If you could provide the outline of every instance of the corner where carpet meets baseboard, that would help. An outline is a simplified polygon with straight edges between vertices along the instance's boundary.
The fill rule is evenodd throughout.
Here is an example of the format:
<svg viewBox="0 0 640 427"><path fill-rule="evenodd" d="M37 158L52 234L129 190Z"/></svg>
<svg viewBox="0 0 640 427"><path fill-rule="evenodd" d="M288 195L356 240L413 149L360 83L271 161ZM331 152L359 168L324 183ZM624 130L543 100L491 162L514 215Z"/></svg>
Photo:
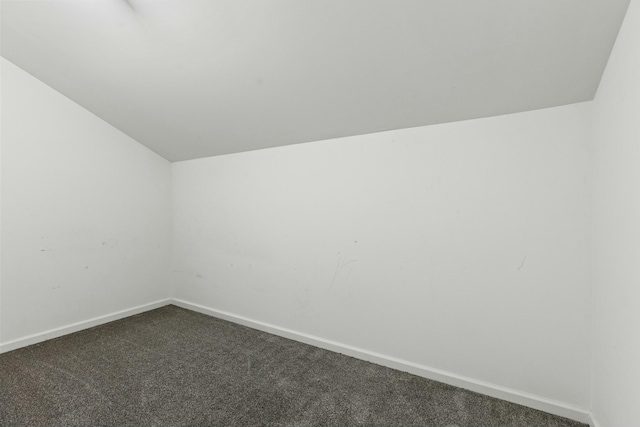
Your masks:
<svg viewBox="0 0 640 427"><path fill-rule="evenodd" d="M172 299L164 299L153 302L108 314L96 317L91 319L52 329L39 333L30 335L0 344L0 353L3 353L69 334L131 316L168 305L172 303Z"/></svg>
<svg viewBox="0 0 640 427"><path fill-rule="evenodd" d="M589 423L590 427L602 427L601 425L596 418L594 413L592 412L590 412L590 416Z"/></svg>
<svg viewBox="0 0 640 427"><path fill-rule="evenodd" d="M182 300L174 298L170 303L177 306L266 332L370 362L476 392L549 413L592 425L592 427L600 427L592 424L592 417L589 411L573 405L482 381L386 355L285 328Z"/></svg>
<svg viewBox="0 0 640 427"><path fill-rule="evenodd" d="M573 405L489 383L460 375L382 354L263 322L182 300L169 298L142 305L31 335L0 344L0 353L7 352L110 322L172 304L187 309L246 326L269 333L363 360L476 392L588 424L592 427L601 427L591 412Z"/></svg>

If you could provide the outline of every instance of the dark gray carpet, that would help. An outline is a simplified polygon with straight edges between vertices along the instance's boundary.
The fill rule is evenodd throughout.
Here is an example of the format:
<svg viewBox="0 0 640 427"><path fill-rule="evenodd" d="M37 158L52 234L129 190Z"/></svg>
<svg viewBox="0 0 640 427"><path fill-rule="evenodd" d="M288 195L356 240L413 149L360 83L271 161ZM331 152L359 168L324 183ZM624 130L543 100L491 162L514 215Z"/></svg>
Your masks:
<svg viewBox="0 0 640 427"><path fill-rule="evenodd" d="M0 355L0 426L358 426L576 426L586 425L524 407L369 363L172 306L159 309L22 349Z"/></svg>

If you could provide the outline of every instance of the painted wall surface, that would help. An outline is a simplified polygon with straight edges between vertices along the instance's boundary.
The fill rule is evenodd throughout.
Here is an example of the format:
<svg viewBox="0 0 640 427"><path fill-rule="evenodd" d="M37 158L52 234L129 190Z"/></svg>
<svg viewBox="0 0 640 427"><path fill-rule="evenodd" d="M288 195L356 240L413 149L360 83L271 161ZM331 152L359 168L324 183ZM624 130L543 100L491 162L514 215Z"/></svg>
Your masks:
<svg viewBox="0 0 640 427"><path fill-rule="evenodd" d="M594 278L593 405L593 413L603 427L640 426L640 1L632 0L594 102L594 156L595 164L594 187Z"/></svg>
<svg viewBox="0 0 640 427"><path fill-rule="evenodd" d="M168 297L168 262L170 255L170 166L168 162L6 60L2 58L2 226L1 339L3 343L27 336Z"/></svg>
<svg viewBox="0 0 640 427"><path fill-rule="evenodd" d="M590 160L587 131L590 103L491 118L381 133L189 161L173 163L173 296L190 302L420 364L583 407L589 405L590 250L589 246Z"/></svg>

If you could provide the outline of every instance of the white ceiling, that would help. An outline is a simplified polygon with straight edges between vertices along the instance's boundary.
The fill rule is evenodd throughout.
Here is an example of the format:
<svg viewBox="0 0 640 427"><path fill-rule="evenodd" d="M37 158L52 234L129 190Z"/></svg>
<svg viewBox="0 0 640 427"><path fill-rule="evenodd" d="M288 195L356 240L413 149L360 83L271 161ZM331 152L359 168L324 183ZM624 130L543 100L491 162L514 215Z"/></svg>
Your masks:
<svg viewBox="0 0 640 427"><path fill-rule="evenodd" d="M116 0L2 1L2 56L171 161L175 161L358 134L503 114L590 100L594 96L629 0L200 0Z"/></svg>

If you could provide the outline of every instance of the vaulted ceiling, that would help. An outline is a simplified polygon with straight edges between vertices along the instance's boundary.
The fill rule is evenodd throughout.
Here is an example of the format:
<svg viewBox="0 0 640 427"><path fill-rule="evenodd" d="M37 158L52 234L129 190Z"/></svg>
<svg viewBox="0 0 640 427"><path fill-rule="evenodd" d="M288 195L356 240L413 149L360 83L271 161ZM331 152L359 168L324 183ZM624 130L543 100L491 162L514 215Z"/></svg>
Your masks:
<svg viewBox="0 0 640 427"><path fill-rule="evenodd" d="M372 132L498 115L590 100L594 96L629 0L128 0L1 1L2 56L171 161L176 161Z"/></svg>

